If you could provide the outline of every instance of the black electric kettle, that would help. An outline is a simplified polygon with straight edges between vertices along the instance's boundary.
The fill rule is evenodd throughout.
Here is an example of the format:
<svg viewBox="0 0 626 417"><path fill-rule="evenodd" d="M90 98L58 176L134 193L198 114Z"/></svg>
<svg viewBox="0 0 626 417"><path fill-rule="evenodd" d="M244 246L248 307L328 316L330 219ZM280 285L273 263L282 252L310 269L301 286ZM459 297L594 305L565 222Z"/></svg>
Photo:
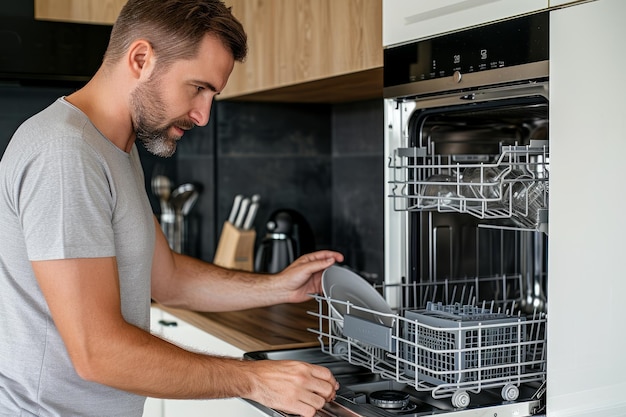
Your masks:
<svg viewBox="0 0 626 417"><path fill-rule="evenodd" d="M255 272L273 273L280 272L298 257L303 254L314 251L315 247L314 236L311 227L303 216L297 211L290 209L279 209L272 213L266 224L266 234L258 248L255 257Z"/></svg>

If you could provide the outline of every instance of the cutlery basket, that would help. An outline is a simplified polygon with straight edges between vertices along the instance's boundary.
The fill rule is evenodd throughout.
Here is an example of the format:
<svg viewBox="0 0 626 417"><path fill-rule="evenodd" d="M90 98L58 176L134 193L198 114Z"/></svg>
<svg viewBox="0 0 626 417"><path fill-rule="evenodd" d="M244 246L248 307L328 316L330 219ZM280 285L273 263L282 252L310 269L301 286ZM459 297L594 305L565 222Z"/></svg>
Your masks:
<svg viewBox="0 0 626 417"><path fill-rule="evenodd" d="M402 354L405 361L404 372L410 376L415 376L417 371L419 379L434 384L469 382L515 376L524 370L521 359L525 356L525 317L512 316L502 313L494 313L478 306L454 304L429 303L424 310L406 311L403 326L404 350Z"/></svg>

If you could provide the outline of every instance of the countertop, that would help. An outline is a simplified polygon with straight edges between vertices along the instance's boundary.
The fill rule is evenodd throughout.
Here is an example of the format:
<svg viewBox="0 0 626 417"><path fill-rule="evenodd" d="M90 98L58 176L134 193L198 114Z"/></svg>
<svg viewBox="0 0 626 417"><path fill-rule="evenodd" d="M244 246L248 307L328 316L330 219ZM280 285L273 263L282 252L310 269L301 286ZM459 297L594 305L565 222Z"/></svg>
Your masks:
<svg viewBox="0 0 626 417"><path fill-rule="evenodd" d="M167 307L155 303L155 306L205 331L246 352L262 350L289 349L293 348L308 347L319 345L316 334L306 330L310 328L316 328L318 324L318 319L307 312L317 310L317 303L315 299L301 304L284 304L268 307L232 312L213 313L199 312Z"/></svg>

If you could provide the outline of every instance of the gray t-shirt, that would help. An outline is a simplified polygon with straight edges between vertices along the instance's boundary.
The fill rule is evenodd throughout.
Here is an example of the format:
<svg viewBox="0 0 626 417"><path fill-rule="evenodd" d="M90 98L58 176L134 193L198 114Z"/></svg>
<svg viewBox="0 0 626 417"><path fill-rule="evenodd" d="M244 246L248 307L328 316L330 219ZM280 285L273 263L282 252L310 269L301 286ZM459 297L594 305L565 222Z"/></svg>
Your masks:
<svg viewBox="0 0 626 417"><path fill-rule="evenodd" d="M122 313L127 322L149 331L150 299L150 278L155 235L152 211L145 189L143 172L136 147L126 154L103 136L80 110L61 98L49 107L25 122L15 133L0 162L0 228L3 238L0 244L0 416L83 416L122 417L141 416L146 398L81 379L75 371L33 273L30 261L95 257L116 257L121 290Z"/></svg>

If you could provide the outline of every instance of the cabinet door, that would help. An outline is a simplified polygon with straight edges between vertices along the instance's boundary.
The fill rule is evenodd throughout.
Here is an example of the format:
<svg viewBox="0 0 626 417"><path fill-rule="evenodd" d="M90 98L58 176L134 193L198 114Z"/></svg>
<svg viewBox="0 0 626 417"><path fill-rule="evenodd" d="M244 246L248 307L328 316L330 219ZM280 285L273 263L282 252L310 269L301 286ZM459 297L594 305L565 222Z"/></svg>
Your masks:
<svg viewBox="0 0 626 417"><path fill-rule="evenodd" d="M147 398L144 408L143 417L163 417L163 405L164 401L159 398ZM151 333L160 336L162 335L162 326L159 322L162 317L162 310L156 307L151 307L150 312L151 313L150 320L150 329Z"/></svg>
<svg viewBox="0 0 626 417"><path fill-rule="evenodd" d="M548 8L548 0L418 0L383 0L383 45L388 46L428 37L526 13Z"/></svg>
<svg viewBox="0 0 626 417"><path fill-rule="evenodd" d="M382 67L382 41L381 0L226 0L226 4L232 7L233 13L242 23L248 35L249 53L244 65L236 64L227 85L220 98L226 98L303 83Z"/></svg>
<svg viewBox="0 0 626 417"><path fill-rule="evenodd" d="M583 1L584 0L549 0L549 6L552 7L560 6L572 3Z"/></svg>
<svg viewBox="0 0 626 417"><path fill-rule="evenodd" d="M35 0L35 19L102 24L113 24L117 17L121 9L127 0Z"/></svg>
<svg viewBox="0 0 626 417"><path fill-rule="evenodd" d="M160 336L179 345L190 349L218 355L238 357L243 356L244 351L184 321L177 318L166 312L162 312L162 316L158 320L161 331ZM163 417L178 417L182 416L189 417L223 416L256 417L264 415L257 408L238 398L230 399L208 400L163 400Z"/></svg>
<svg viewBox="0 0 626 417"><path fill-rule="evenodd" d="M164 404L163 417L207 417L216 416L251 417L268 417L262 411L241 399L233 398L231 399L207 400L165 400Z"/></svg>
<svg viewBox="0 0 626 417"><path fill-rule="evenodd" d="M623 72L626 62L623 46L626 30L623 20L626 15L626 3L622 0L598 0L550 12L550 184L549 263L548 280L549 306L547 360L550 388L547 392L547 415L576 417L593 416L625 416L624 381L626 340L623 323L626 313L623 247L626 234L626 219L623 208L626 204L623 175L624 157L626 151L624 105L626 82ZM592 304L600 308L585 308Z"/></svg>
<svg viewBox="0 0 626 417"><path fill-rule="evenodd" d="M226 342L166 312L164 311L161 319L162 337L184 347L203 352L219 355L237 357L242 357L245 352L241 349Z"/></svg>
<svg viewBox="0 0 626 417"><path fill-rule="evenodd" d="M163 417L164 404L164 400L156 398L147 398L144 407L144 411L142 417Z"/></svg>

